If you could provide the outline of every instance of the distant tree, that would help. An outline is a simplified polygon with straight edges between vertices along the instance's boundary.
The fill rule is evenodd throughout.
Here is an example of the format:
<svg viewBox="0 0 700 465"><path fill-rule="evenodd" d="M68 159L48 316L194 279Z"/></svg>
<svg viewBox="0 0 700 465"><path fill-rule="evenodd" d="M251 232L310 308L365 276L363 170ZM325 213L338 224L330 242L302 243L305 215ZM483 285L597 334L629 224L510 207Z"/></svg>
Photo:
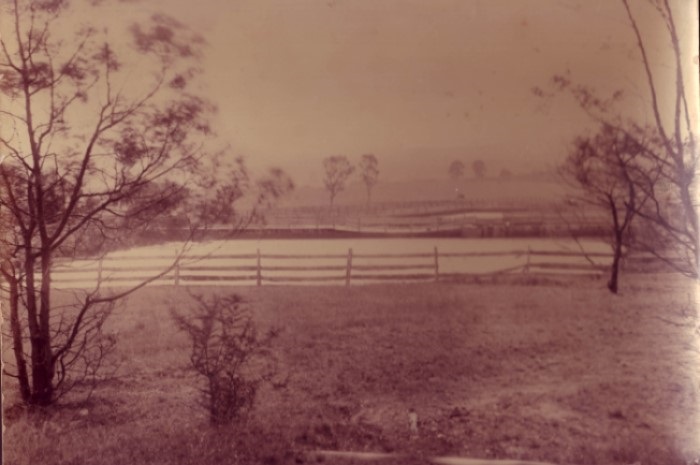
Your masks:
<svg viewBox="0 0 700 465"><path fill-rule="evenodd" d="M512 172L509 170L504 168L500 171L499 176L502 179L508 179L512 178Z"/></svg>
<svg viewBox="0 0 700 465"><path fill-rule="evenodd" d="M378 158L373 154L366 154L362 156L360 164L362 179L365 185L367 193L367 205L369 208L372 190L377 182L379 173L378 166Z"/></svg>
<svg viewBox="0 0 700 465"><path fill-rule="evenodd" d="M459 160L454 160L449 166L448 172L450 177L455 181L459 180L460 178L464 176L465 166L463 162Z"/></svg>
<svg viewBox="0 0 700 465"><path fill-rule="evenodd" d="M472 170L475 176L479 179L483 179L486 173L486 165L484 161L480 159L476 160L472 163Z"/></svg>
<svg viewBox="0 0 700 465"><path fill-rule="evenodd" d="M324 173L324 184L327 191L329 192L330 206L332 208L334 204L334 200L338 194L344 190L347 180L354 171L354 168L349 161L346 156L339 155L325 158L323 161Z"/></svg>
<svg viewBox="0 0 700 465"><path fill-rule="evenodd" d="M613 256L608 287L613 294L618 292L620 262L624 252L632 243L632 223L640 209L644 207L648 197L639 186L639 182L647 175L642 162L645 149L638 139L607 125L603 125L598 133L591 137L578 138L575 142L573 150L559 170L565 179L581 193L569 199L569 205L587 205L607 213L609 220L610 236Z"/></svg>

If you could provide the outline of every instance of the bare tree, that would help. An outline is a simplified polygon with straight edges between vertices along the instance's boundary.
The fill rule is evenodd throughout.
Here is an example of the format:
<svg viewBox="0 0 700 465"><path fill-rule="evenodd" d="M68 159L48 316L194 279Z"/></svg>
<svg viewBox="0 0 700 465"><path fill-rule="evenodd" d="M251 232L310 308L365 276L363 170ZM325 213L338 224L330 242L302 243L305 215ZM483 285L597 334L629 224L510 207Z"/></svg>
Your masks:
<svg viewBox="0 0 700 465"><path fill-rule="evenodd" d="M133 236L165 217L179 217L190 232L214 221L227 221L233 212L231 206L251 184L247 172L233 165L221 183L215 176L217 166L210 164L203 143L212 135L207 119L213 107L196 94L196 80L202 40L179 23L163 15L155 15L143 24L131 25L128 44L123 42L123 35L110 38L108 29L81 26L72 13L83 8L100 8L100 2L13 0L2 3L1 19L7 27L0 41L0 91L5 101L0 112L0 148L5 158L0 166L0 211L10 216L11 227L4 231L2 275L10 297L10 336L14 357L14 371L5 373L17 378L23 401L33 405L50 405L79 380L96 373L111 342L101 330L116 301L170 271L174 264L132 288L106 292L99 281L94 289L74 293L76 304L70 309L57 307L52 301L52 272L57 262L84 251L84 243L93 243L92 252L104 253L120 237ZM130 72L129 59L138 59L138 80Z"/></svg>
<svg viewBox="0 0 700 465"><path fill-rule="evenodd" d="M366 154L362 156L360 164L362 179L365 185L367 193L367 208L370 204L372 190L377 182L379 173L377 157L373 154Z"/></svg>
<svg viewBox="0 0 700 465"><path fill-rule="evenodd" d="M564 179L577 188L579 193L571 204L585 205L606 212L609 219L611 244L613 256L608 287L613 294L618 292L620 262L624 252L631 242L631 227L638 210L644 206L647 196L638 186L640 179L646 174L640 162L645 150L638 140L610 126L603 125L598 133L592 137L583 137L576 140L572 152L559 170Z"/></svg>
<svg viewBox="0 0 700 465"><path fill-rule="evenodd" d="M472 163L472 172L473 170L475 176L479 179L483 179L486 173L486 165L484 161L480 159L476 160Z"/></svg>
<svg viewBox="0 0 700 465"><path fill-rule="evenodd" d="M662 23L670 49L672 80L658 78L660 72L667 72L666 68L655 67L649 55L649 39L644 36L635 7L639 8L644 3L632 5L628 0L620 0L635 39L648 89L652 124L641 132L642 124L630 124L616 110L616 104L623 98L624 92L618 89L610 98L601 98L586 86L575 84L569 75L555 76L553 82L558 89L570 92L585 111L595 120L626 132L631 137L638 137L643 134L644 143L648 144L644 153L646 168L637 187L650 199L636 213L645 222L644 230L650 233L647 240L638 240L636 246L653 254L687 276L698 278L700 270L700 259L697 204L693 198L698 167L697 129L694 125L686 85L687 76L682 63L689 63L694 51L683 51L673 10L669 0L650 0L646 3L657 12L656 19ZM541 90L535 89L536 95L543 95ZM697 74L690 73L693 79L697 79Z"/></svg>
<svg viewBox="0 0 700 465"><path fill-rule="evenodd" d="M279 329L272 329L261 335L252 319L249 309L238 295L215 295L208 299L201 295L189 294L196 304L188 316L171 309L171 314L178 328L188 334L192 344L190 359L191 367L206 379L206 383L202 391L204 398L203 404L209 413L210 422L215 425L224 425L232 423L249 413L253 406L259 386L263 381L270 381L277 372L276 360L271 351L271 343L279 334Z"/></svg>
<svg viewBox="0 0 700 465"><path fill-rule="evenodd" d="M655 127L660 143L646 154L655 167L655 171L645 181L646 191L652 199L648 208L640 209L639 213L658 231L660 236L676 245L683 259L679 266L671 261L671 264L687 275L698 278L700 270L700 258L698 230L698 215L695 194L695 183L698 167L697 127L693 125L687 94L683 66L684 59L673 12L668 0L655 0L651 2L665 25L672 51L675 90L671 114L663 116L662 105L659 98L658 80L654 75L647 51L647 46L628 0L622 0L638 45L651 97L651 107L654 117ZM670 188L670 202L664 202L664 192L658 190L661 186ZM656 251L657 247L646 247L647 250ZM680 208L674 208L673 204L677 204Z"/></svg>
<svg viewBox="0 0 700 465"><path fill-rule="evenodd" d="M448 172L449 176L455 181L459 180L460 178L464 176L465 166L463 162L459 160L455 160L449 165Z"/></svg>
<svg viewBox="0 0 700 465"><path fill-rule="evenodd" d="M335 196L344 190L347 180L354 171L354 167L350 163L346 156L339 155L325 158L323 161L324 173L324 184L327 191L329 192L330 206L332 208L334 204Z"/></svg>

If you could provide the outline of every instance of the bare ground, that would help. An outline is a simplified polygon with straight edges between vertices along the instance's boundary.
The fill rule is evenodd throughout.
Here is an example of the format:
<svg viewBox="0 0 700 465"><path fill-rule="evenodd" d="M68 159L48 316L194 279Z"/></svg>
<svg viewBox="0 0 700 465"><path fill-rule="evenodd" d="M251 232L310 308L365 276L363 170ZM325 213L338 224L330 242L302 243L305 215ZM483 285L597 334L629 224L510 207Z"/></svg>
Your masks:
<svg viewBox="0 0 700 465"><path fill-rule="evenodd" d="M581 279L561 281L534 278L512 282L403 284L347 287L270 287L237 289L251 305L260 324L284 329L276 344L287 386L261 391L254 421L237 428L213 430L207 426L205 413L197 404L198 379L187 370L189 344L169 318L169 307L184 309L190 304L185 289L159 286L138 291L110 320L109 329L119 336L119 379L102 383L86 405L68 405L53 413L22 415L10 381L5 380L5 459L7 463L164 463L297 463L321 460L307 454L316 449L395 452L413 456L415 461L436 455L523 459L582 464L679 464L700 455L695 297L687 282L656 275L629 278L619 297L608 294L602 282ZM408 408L417 410L420 434L412 438L408 428ZM232 289L208 287L199 291L229 293Z"/></svg>

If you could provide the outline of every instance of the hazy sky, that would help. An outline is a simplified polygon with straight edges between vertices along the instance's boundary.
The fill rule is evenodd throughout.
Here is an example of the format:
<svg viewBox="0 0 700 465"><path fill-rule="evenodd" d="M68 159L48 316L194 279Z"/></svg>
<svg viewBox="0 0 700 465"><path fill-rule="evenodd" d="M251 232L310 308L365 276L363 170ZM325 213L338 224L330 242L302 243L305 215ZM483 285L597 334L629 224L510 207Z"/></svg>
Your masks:
<svg viewBox="0 0 700 465"><path fill-rule="evenodd" d="M356 162L363 153L375 153L380 160L381 180L445 177L449 161L459 156L467 165L477 158L485 159L492 175L507 165L520 172L558 164L565 154L568 141L591 125L584 114L565 98L540 99L531 92L536 85L547 90L552 75L569 71L576 81L593 86L604 95L622 87L626 93L625 111L642 119L649 100L635 40L620 0L156 0L123 4L120 8L159 9L177 18L203 34L209 43L204 63L209 96L220 107L215 123L220 135L231 144L236 154L245 155L254 168L276 165L291 173L299 185L321 183L321 158L341 153ZM662 68L670 62L661 23L650 21L652 11L645 0L630 0L640 16L653 58ZM697 17L695 0L675 0L676 19L684 24ZM697 32L685 27L687 50L697 50ZM691 54L685 66L697 79L698 71Z"/></svg>

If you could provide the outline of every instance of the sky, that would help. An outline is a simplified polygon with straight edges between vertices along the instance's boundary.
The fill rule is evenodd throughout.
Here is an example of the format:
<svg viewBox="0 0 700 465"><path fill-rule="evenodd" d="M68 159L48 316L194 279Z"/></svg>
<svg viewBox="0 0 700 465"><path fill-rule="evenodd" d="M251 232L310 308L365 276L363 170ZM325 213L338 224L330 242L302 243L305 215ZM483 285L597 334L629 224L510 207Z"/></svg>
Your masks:
<svg viewBox="0 0 700 465"><path fill-rule="evenodd" d="M468 167L475 159L483 159L491 176L504 168L520 173L551 168L562 161L573 138L591 129L591 121L572 101L559 93L544 99L533 94L534 86L551 91L551 77L568 72L576 82L591 86L604 97L621 88L626 91L621 111L641 121L648 117L649 96L634 36L621 1L601 0L127 0L117 8L125 19L133 12L161 11L178 19L206 38L203 82L206 96L219 107L213 122L222 142L231 145L232 154L244 156L254 170L277 165L292 175L297 185L321 185L323 157L343 154L356 163L365 152L378 156L382 181L391 181L446 177L448 164L459 157ZM668 73L671 58L662 26L645 0L631 0L658 72ZM697 25L687 20L697 17L695 0L674 0L674 7L689 52L686 70L697 79Z"/></svg>
<svg viewBox="0 0 700 465"><path fill-rule="evenodd" d="M340 153L355 161L364 153L373 153L379 158L382 180L444 176L450 160L459 156L467 165L482 157L493 172L508 166L520 172L559 164L572 138L590 123L582 111L565 98L540 99L531 92L535 85L547 89L552 76L569 71L576 81L596 87L604 96L623 86L627 91L626 112L643 115L649 102L640 61L621 1L521 0L253 0L186 2L170 10L173 15L188 19L192 27L203 30L210 45L205 65L207 80L219 106L220 132L230 138L233 148L250 159L282 166L302 184L320 184L322 158ZM633 0L653 49L665 50L664 37L658 23L643 20L653 11ZM693 1L681 0L677 6L678 17L692 18ZM662 64L669 56L655 56Z"/></svg>

